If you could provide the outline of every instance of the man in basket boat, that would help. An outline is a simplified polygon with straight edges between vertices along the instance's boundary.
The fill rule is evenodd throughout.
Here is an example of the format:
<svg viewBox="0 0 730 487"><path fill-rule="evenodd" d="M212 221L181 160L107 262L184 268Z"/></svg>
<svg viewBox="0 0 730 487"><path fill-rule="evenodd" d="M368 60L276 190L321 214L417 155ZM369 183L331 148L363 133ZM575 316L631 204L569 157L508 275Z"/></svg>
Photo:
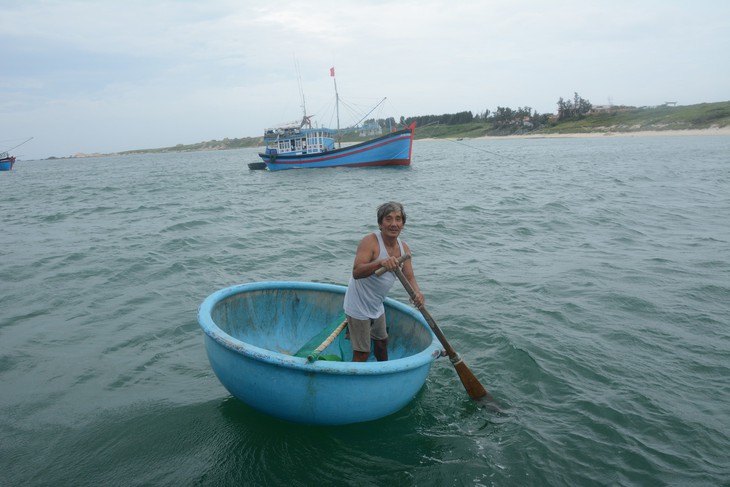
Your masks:
<svg viewBox="0 0 730 487"><path fill-rule="evenodd" d="M365 362L369 358L372 338L374 356L379 361L388 361L387 343L388 339L383 302L396 280L396 276L393 271L400 265L403 273L415 291L412 302L419 309L426 303L417 283L410 258L401 265L398 258L411 253L408 245L399 238L406 222L406 214L401 203L390 201L379 206L377 212L378 230L363 237L358 246L349 283L344 302L344 309L348 324L348 331L347 335L351 342L354 362ZM388 271L379 276L374 273L382 267Z"/></svg>

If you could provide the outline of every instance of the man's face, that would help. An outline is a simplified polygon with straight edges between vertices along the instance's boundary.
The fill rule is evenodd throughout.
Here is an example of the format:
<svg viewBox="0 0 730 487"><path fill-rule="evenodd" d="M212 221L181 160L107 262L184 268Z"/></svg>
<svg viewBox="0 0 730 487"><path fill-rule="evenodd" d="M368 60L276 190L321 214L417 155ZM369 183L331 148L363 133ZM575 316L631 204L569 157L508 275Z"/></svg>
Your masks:
<svg viewBox="0 0 730 487"><path fill-rule="evenodd" d="M383 218L382 222L379 226L382 234L391 238L398 237L404 225L401 212L399 211L392 211Z"/></svg>

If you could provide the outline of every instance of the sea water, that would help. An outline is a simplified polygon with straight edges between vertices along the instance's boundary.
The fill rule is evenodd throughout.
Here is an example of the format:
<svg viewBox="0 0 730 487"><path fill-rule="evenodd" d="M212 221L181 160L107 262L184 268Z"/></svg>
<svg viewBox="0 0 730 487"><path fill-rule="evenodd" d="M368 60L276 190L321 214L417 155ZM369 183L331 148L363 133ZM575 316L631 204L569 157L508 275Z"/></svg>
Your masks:
<svg viewBox="0 0 730 487"><path fill-rule="evenodd" d="M415 142L411 168L250 171L246 163L257 161L255 149L21 162L0 177L0 485L440 485L728 485L730 463L730 136L698 137L445 140ZM502 413L469 399L448 359L437 360L423 389L405 409L381 420L335 428L289 424L256 412L230 396L211 371L196 318L197 306L213 291L239 283L274 279L346 284L359 239L376 228L376 207L386 200L402 201L408 216L402 237L412 248L414 270L430 312L469 367L499 403ZM396 285L390 296L407 303L407 293Z"/></svg>

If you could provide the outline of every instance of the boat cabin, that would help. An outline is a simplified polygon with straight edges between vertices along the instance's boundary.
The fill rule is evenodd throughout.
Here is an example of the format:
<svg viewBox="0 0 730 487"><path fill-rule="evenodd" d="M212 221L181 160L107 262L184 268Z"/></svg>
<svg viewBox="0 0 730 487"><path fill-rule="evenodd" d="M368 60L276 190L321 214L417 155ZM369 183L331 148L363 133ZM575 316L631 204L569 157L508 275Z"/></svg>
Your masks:
<svg viewBox="0 0 730 487"><path fill-rule="evenodd" d="M268 129L265 131L264 140L266 147L265 154L290 155L316 154L334 149L335 131L331 129L323 128L311 128L287 127L286 128Z"/></svg>

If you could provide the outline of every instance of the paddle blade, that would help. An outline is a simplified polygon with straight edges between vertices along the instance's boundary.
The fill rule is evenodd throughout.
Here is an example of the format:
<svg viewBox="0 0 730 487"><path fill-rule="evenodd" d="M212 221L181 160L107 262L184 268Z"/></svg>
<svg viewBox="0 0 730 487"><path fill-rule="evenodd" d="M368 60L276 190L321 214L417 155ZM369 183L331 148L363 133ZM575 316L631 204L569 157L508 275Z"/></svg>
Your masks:
<svg viewBox="0 0 730 487"><path fill-rule="evenodd" d="M466 391L472 399L478 399L487 396L488 392L462 360L457 361L459 362L453 364L456 371Z"/></svg>

